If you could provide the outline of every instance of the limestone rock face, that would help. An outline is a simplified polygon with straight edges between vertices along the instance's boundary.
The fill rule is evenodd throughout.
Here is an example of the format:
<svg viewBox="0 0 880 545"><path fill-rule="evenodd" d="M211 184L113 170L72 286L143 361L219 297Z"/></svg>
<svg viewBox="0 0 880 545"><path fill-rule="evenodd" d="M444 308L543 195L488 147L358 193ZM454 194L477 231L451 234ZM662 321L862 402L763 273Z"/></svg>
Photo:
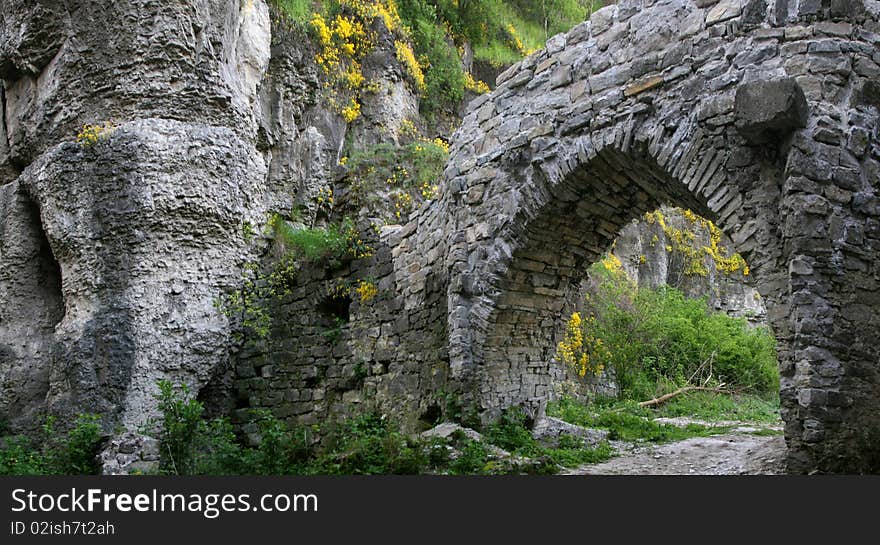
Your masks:
<svg viewBox="0 0 880 545"><path fill-rule="evenodd" d="M693 238L692 247L697 254L696 258L683 255L676 240L672 240L662 226L656 222L651 223L642 218L625 226L617 238L612 252L620 261L625 272L637 285L652 288L665 285L672 286L692 298L706 297L710 308L733 316L744 317L754 324L765 324L766 310L760 294L752 285L752 276L743 274L745 269L739 267L736 271L725 272L704 249L711 245L709 229L698 222L690 221L674 208L664 207L659 210L670 232L689 233ZM718 245L730 256L735 252L735 244L724 235ZM689 270L691 259L697 259L700 265L699 271Z"/></svg>
<svg viewBox="0 0 880 545"><path fill-rule="evenodd" d="M0 360L0 412L12 428L31 429L37 425L37 415L44 407L48 390L54 328L63 317L64 310L61 292L61 273L45 235L42 231L38 208L21 185L17 182L0 187L0 302Z"/></svg>
<svg viewBox="0 0 880 545"><path fill-rule="evenodd" d="M66 423L74 412L100 412L109 431L119 424L134 430L155 413L156 380L169 379L200 389L229 358L227 320L214 304L224 290L240 281L240 265L247 256L242 236L243 221L257 222L267 210L266 158L256 147L257 122L262 116L257 98L270 55L270 18L266 3L195 0L185 2L125 3L77 2L61 7L49 2L0 2L0 72L3 78L3 133L0 161L0 261L4 263L0 293L4 315L0 323L0 407L15 429L33 427L36 413L47 410ZM74 142L83 124L100 126L91 139Z"/></svg>
<svg viewBox="0 0 880 545"><path fill-rule="evenodd" d="M261 206L266 167L260 155L229 129L163 120L139 120L122 125L96 144L62 143L50 149L24 171L18 180L39 204L43 228L62 271L63 318L56 326L48 403L53 413L62 414L86 407L103 414L118 414L124 426L135 427L151 414L156 380L163 378L185 383L197 390L209 380L215 368L227 359L229 342L225 319L212 303L240 280L239 268L245 253L241 222L256 221Z"/></svg>
<svg viewBox="0 0 880 545"><path fill-rule="evenodd" d="M101 413L106 430L136 430L156 414L156 382L165 378L199 393L207 384L228 379L237 347L219 302L225 294L241 285L243 264L259 260L266 246L259 234L271 212L289 212L293 205L313 206L314 194L330 185L346 139L360 145L393 140L403 119L418 116L418 100L393 62L394 43L388 35L365 66L382 91L366 104L354 129L322 99L321 73L314 60L315 49L303 28L284 21L264 0L196 0L148 2L56 2L0 0L0 119L0 418L18 432L34 428L48 411L65 423L77 412ZM89 124L91 137L77 135ZM115 461L109 471L124 471Z"/></svg>

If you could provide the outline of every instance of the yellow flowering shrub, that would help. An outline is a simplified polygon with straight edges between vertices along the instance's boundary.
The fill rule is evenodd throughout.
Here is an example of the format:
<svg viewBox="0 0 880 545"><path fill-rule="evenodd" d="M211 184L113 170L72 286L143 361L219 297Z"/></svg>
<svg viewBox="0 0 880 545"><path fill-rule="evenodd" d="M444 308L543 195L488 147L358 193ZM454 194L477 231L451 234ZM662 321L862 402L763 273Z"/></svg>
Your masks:
<svg viewBox="0 0 880 545"><path fill-rule="evenodd" d="M373 299L378 293L378 289L375 283L371 282L372 281L359 280L353 291L358 295L358 301L362 304L366 303Z"/></svg>
<svg viewBox="0 0 880 545"><path fill-rule="evenodd" d="M361 115L361 94L365 92L375 92L379 91L377 82L368 82L363 74L361 62L377 45L378 37L372 26L377 19L390 31L402 35L406 33L394 0L337 0L338 13L332 16L314 12L310 21L320 49L315 58L326 78L327 101L349 124ZM395 44L398 58L413 78L420 91L424 91L424 76L411 48L406 42L397 40Z"/></svg>
<svg viewBox="0 0 880 545"><path fill-rule="evenodd" d="M525 47L521 39L518 34L517 30L513 24L507 24L506 29L509 40L516 49L522 56L526 56L530 55L538 49L530 49Z"/></svg>
<svg viewBox="0 0 880 545"><path fill-rule="evenodd" d="M591 330L595 323L595 317L589 316L584 320L579 312L574 312L567 322L563 340L557 344L557 358L564 364L575 371L580 377L584 377L588 374L596 376L602 373L605 367L604 362L611 357L611 353L605 346L602 339L592 334Z"/></svg>
<svg viewBox="0 0 880 545"><path fill-rule="evenodd" d="M704 257L708 255L713 260L716 271L729 275L740 272L745 276L749 275L750 271L743 257L737 253L731 253L726 247L721 244L722 234L720 229L711 221L701 217L690 210L676 209L686 221L690 224L691 228L681 229L671 226L667 223L663 213L659 210L646 214L643 219L648 223L659 225L670 243L666 247L667 252L678 252L685 258L685 275L707 276L709 272ZM697 231L701 229L709 232L709 245L698 244ZM652 246L657 242L656 235L652 240Z"/></svg>
<svg viewBox="0 0 880 545"><path fill-rule="evenodd" d="M342 109L341 114L346 121L346 122L351 123L360 116L361 110L361 105L355 98L351 98L349 104Z"/></svg>
<svg viewBox="0 0 880 545"><path fill-rule="evenodd" d="M484 82L480 80L476 80L471 73L465 73L465 89L480 94L484 94L490 92L489 86Z"/></svg>
<svg viewBox="0 0 880 545"><path fill-rule="evenodd" d="M406 69L408 74L415 84L417 89L420 93L424 93L427 88L424 74L421 67L415 57L415 55L411 47L408 43L397 40L395 41L396 59L401 62Z"/></svg>
<svg viewBox="0 0 880 545"><path fill-rule="evenodd" d="M413 209L413 200L411 195L406 192L401 191L393 193L392 197L394 201L395 215L396 219L400 220L402 216L407 214Z"/></svg>
<svg viewBox="0 0 880 545"><path fill-rule="evenodd" d="M116 127L108 121L101 125L95 124L84 124L78 133L76 139L77 143L78 143L85 147L90 146L107 137L114 131Z"/></svg>

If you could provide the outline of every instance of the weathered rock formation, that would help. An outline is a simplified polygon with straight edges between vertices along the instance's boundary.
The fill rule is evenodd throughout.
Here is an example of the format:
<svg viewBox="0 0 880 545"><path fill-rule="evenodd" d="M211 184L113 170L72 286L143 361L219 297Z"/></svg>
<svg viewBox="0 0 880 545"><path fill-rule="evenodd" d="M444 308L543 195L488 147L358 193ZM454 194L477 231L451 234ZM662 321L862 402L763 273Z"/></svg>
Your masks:
<svg viewBox="0 0 880 545"><path fill-rule="evenodd" d="M734 243L720 232L716 233L720 240L713 245L711 228L703 224L701 218L687 218L676 208L665 207L650 215L649 219L639 218L624 227L615 241L612 252L619 260L628 277L641 287L671 286L694 298L706 297L709 307L733 316L742 317L757 325L765 323L766 309L759 293L751 285L752 277L746 263L732 258ZM716 261L713 252L726 259Z"/></svg>
<svg viewBox="0 0 880 545"><path fill-rule="evenodd" d="M747 0L625 0L602 11L499 76L497 90L472 102L454 141L439 197L401 226L384 227L372 258L303 276L290 296L275 302L271 336L234 354L227 321L212 302L240 279L237 268L262 250L244 241L242 221L262 226L266 211L288 206L324 182L344 130L338 119L316 106L307 54L283 45L283 32L273 32L263 1L110 2L0 2L0 71L4 78L0 255L0 370L4 414L29 415L45 405L60 413L103 410L108 423L132 427L150 414L154 379L167 376L199 389L233 365L236 407L266 407L295 422L316 421L369 403L401 416L414 427L453 405L487 415L514 404L538 404L553 394L555 338L588 264L596 260L630 220L667 203L689 208L719 224L748 261L780 346L783 415L792 471L880 471L880 317L880 242L879 6L876 1L814 2ZM372 301L351 300L343 310L322 304L338 279L370 277L380 289ZM118 129L91 146L71 142L81 124L111 120ZM336 333L325 335L336 318L349 319ZM105 21L118 21L108 38Z"/></svg>

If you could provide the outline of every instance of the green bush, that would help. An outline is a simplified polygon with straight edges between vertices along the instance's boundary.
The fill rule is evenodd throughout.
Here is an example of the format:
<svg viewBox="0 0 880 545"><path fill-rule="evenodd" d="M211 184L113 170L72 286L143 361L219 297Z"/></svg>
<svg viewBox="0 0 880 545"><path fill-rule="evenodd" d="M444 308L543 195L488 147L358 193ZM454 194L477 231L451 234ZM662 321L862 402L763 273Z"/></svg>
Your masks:
<svg viewBox="0 0 880 545"><path fill-rule="evenodd" d="M78 414L73 427L63 436L56 431L54 417L48 417L42 427L42 435L36 440L20 436L9 437L0 441L0 475L37 475L52 474L65 475L96 474L101 470L97 456L104 438L97 415Z"/></svg>
<svg viewBox="0 0 880 545"><path fill-rule="evenodd" d="M663 391L680 386L693 379L712 378L712 384L724 383L727 387L749 393L768 394L778 391L779 381L774 338L766 328L749 326L745 320L709 310L705 299L690 299L674 288L664 287L656 289L636 288L612 259L605 259L590 268L590 283L583 310L569 328L576 324L584 340L572 354L572 340L576 346L580 342L569 333L559 347L560 358L569 361L579 360L585 353L588 372L609 368L617 379L623 398L641 400L648 399Z"/></svg>

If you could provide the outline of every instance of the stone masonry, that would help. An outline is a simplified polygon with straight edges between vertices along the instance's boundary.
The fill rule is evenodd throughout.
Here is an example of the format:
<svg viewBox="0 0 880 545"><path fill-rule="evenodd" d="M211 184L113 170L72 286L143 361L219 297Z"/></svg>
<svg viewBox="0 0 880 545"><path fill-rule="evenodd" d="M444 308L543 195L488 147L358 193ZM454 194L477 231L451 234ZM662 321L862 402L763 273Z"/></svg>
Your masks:
<svg viewBox="0 0 880 545"><path fill-rule="evenodd" d="M550 394L555 325L567 309L585 267L606 251L623 224L665 202L685 207L717 222L749 262L779 345L783 411L790 469L861 472L880 470L880 344L880 270L878 261L880 158L878 115L879 10L878 2L658 1L624 1L604 9L499 76L497 90L472 102L454 142L443 198L420 219L416 246L425 257L436 225L450 235L441 246L445 260L434 274L448 274L450 376L468 385L464 393L484 409L538 401Z"/></svg>
<svg viewBox="0 0 880 545"><path fill-rule="evenodd" d="M371 258L305 273L289 297L273 302L273 329L268 339L236 346L228 321L212 303L241 280L240 267L261 251L242 236L243 220L259 226L268 212L285 208L327 179L344 127L305 108L311 83L293 44L279 41L263 1L188 0L184 2L80 3L29 2L0 2L0 74L3 78L0 170L0 411L23 430L38 412L101 411L107 423L135 430L154 410L155 379L168 377L208 394L231 384L228 410L264 407L293 422L314 423L373 404L414 428L454 406L487 418L509 405L541 406L565 373L552 359L561 321L572 307L586 268L608 249L624 224L664 204L686 207L718 223L748 261L779 345L783 412L791 471L880 472L880 253L880 125L880 3L874 0L626 0L606 8L500 75L495 90L472 101L454 138L439 197L400 225L383 227ZM372 278L380 290L375 300L329 304L327 297L337 282ZM71 142L80 124L116 120L118 129L92 147ZM94 36L97 21L123 20L109 47Z"/></svg>

